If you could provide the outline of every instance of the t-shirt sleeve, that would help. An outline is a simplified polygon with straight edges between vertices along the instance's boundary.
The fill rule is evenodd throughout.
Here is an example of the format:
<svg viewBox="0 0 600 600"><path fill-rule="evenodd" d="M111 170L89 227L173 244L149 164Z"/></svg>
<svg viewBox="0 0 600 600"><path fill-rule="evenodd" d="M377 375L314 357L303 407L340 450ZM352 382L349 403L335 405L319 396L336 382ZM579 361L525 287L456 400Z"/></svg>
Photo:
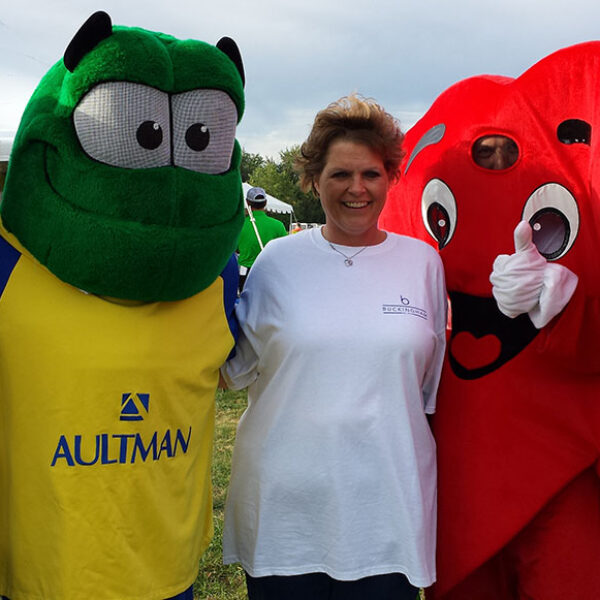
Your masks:
<svg viewBox="0 0 600 600"><path fill-rule="evenodd" d="M433 313L433 320L436 339L433 355L423 382L423 393L424 411L428 414L434 414L436 407L437 393L445 354L447 334L447 318L448 312L447 295L443 268L440 258L436 255L432 267L433 272L431 277L432 285L431 289Z"/></svg>
<svg viewBox="0 0 600 600"><path fill-rule="evenodd" d="M238 265L236 257L234 253L230 258L227 264L220 275L223 280L223 305L229 328L235 341L237 341L239 333L239 326L235 312L235 308L239 279ZM234 347L230 356L235 354L236 348Z"/></svg>
<svg viewBox="0 0 600 600"><path fill-rule="evenodd" d="M258 357L252 346L245 335L242 330L235 348L235 354L229 358L225 364L221 367L221 373L229 389L236 390L244 389L253 383L257 377L257 373Z"/></svg>
<svg viewBox="0 0 600 600"><path fill-rule="evenodd" d="M4 238L0 237L0 296L2 295L14 268L21 255L20 252L7 242Z"/></svg>
<svg viewBox="0 0 600 600"><path fill-rule="evenodd" d="M249 274L242 294L236 307L236 316L240 326L240 333L236 347L235 355L230 358L222 368L221 372L230 389L242 389L249 386L257 379L259 372L259 363L263 345L267 336L266 332L274 323L275 315L280 313L277 295L272 291L273 283L277 281L276 271L268 257L269 252L262 251Z"/></svg>

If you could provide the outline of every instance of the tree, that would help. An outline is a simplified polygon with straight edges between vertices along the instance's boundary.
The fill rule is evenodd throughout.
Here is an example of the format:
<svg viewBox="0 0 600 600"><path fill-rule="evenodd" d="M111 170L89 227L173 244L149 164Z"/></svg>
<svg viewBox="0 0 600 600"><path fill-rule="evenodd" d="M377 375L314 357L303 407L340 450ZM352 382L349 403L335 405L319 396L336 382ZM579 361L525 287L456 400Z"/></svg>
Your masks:
<svg viewBox="0 0 600 600"><path fill-rule="evenodd" d="M243 182L248 182L250 179L250 177L255 170L265 164L265 159L259 154L248 153L242 149L241 168L241 176Z"/></svg>
<svg viewBox="0 0 600 600"><path fill-rule="evenodd" d="M266 159L263 164L257 167L250 176L249 182L253 185L262 187L270 194L292 205L296 219L301 222L312 222L323 223L325 218L319 201L312 192L304 193L299 186L299 177L293 167L296 156L298 156L300 149L300 145L296 145L279 152L279 163L271 159Z"/></svg>

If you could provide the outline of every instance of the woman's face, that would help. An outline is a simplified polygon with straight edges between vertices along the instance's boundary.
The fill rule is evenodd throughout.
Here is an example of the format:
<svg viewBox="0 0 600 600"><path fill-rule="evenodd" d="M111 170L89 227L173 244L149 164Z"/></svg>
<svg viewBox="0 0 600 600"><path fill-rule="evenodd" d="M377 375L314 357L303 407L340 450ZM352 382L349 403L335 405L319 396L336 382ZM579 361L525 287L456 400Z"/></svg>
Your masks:
<svg viewBox="0 0 600 600"><path fill-rule="evenodd" d="M330 242L349 246L372 245L383 241L385 235L377 226L378 219L385 203L389 180L382 158L367 145L341 139L332 142L328 150L324 167L314 184L326 216L325 237Z"/></svg>

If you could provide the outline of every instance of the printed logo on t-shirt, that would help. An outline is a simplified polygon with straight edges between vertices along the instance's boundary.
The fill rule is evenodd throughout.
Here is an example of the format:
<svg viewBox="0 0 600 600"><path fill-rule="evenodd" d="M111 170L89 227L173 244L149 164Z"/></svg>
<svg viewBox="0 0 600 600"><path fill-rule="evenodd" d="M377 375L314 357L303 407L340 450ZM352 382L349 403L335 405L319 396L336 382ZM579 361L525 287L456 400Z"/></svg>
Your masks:
<svg viewBox="0 0 600 600"><path fill-rule="evenodd" d="M193 428L189 426L186 431L181 429L163 429L155 431L121 431L110 433L104 431L97 433L72 433L60 435L50 463L51 467L59 466L82 467L96 465L135 464L168 459L187 454ZM122 393L120 401L119 421L132 422L144 421L150 410L150 393ZM113 415L115 415L118 404L113 403Z"/></svg>
<svg viewBox="0 0 600 600"><path fill-rule="evenodd" d="M138 393L134 394L130 393L124 393L122 396L120 418L121 421L139 421L144 419L143 413L148 413L150 395L146 393Z"/></svg>
<svg viewBox="0 0 600 600"><path fill-rule="evenodd" d="M398 303L391 303L382 305L383 314L390 315L404 315L415 316L427 320L428 318L427 310L411 305L410 299L402 295L401 295Z"/></svg>

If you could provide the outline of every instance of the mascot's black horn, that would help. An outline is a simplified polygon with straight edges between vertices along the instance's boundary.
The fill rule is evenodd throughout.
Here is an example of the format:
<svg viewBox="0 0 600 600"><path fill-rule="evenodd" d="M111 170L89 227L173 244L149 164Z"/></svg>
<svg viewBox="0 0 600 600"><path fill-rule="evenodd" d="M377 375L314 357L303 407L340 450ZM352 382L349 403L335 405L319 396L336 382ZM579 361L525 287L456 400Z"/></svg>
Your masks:
<svg viewBox="0 0 600 600"><path fill-rule="evenodd" d="M93 49L98 43L112 35L112 24L110 16L106 12L98 11L91 15L81 27L75 35L65 51L63 59L65 66L69 71L73 72L83 57Z"/></svg>
<svg viewBox="0 0 600 600"><path fill-rule="evenodd" d="M227 55L236 67L241 77L242 85L245 86L245 76L243 64L239 49L235 41L228 37L223 37L217 42L216 47Z"/></svg>

